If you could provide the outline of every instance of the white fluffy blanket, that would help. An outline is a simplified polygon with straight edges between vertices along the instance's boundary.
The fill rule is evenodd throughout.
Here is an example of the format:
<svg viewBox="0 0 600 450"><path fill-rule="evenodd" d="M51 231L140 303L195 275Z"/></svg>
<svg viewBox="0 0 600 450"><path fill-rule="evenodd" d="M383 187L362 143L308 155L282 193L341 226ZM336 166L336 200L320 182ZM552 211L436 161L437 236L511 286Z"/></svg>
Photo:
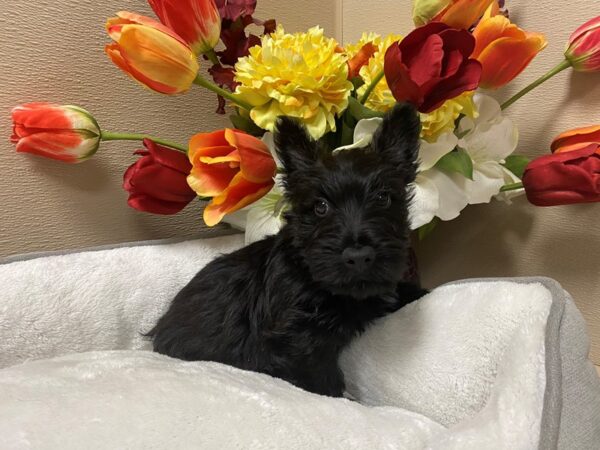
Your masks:
<svg viewBox="0 0 600 450"><path fill-rule="evenodd" d="M535 449L539 443L545 386L545 328L552 301L551 293L542 284L519 284L506 281L477 282L440 287L425 298L376 323L343 354L341 361L350 394L360 402L322 397L302 391L280 380L212 363L178 361L137 349L148 348L139 333L148 329L166 307L172 297L202 265L217 254L243 245L241 236L160 246L136 247L49 257L0 265L0 363L6 367L26 360L53 357L0 370L0 447L4 449L158 448L359 449ZM97 352L58 356L93 350Z"/></svg>
<svg viewBox="0 0 600 450"><path fill-rule="evenodd" d="M220 254L232 252L245 244L243 234L220 238L182 242L173 244L127 247L43 257L0 265L0 368L24 361L93 350L134 349L149 349L149 344L141 335L150 330L169 302L184 285L206 264Z"/></svg>

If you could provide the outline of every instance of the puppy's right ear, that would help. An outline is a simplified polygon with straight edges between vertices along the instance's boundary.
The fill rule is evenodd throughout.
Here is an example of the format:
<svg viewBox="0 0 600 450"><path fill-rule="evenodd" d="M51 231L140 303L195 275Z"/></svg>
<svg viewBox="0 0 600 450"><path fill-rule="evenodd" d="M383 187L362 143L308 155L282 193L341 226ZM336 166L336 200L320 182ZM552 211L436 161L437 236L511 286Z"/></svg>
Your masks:
<svg viewBox="0 0 600 450"><path fill-rule="evenodd" d="M317 143L310 137L305 128L300 122L292 118L283 116L278 118L274 135L275 147L280 160L283 164L286 173L289 174L299 170L304 170L313 166L317 159Z"/></svg>
<svg viewBox="0 0 600 450"><path fill-rule="evenodd" d="M373 136L373 146L376 152L380 154L384 160L394 165L404 178L405 183L410 183L415 180L417 172L417 161L420 143L421 122L417 110L411 104L405 103L396 105L385 115L381 124Z"/></svg>

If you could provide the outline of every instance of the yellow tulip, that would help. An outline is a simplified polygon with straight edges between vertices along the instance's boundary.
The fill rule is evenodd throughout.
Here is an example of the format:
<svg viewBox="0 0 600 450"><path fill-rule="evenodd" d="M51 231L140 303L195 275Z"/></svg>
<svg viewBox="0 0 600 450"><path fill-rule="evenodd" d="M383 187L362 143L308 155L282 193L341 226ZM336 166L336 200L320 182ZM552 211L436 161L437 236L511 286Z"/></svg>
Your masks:
<svg viewBox="0 0 600 450"><path fill-rule="evenodd" d="M119 12L115 18L109 19L106 26L108 34L115 42L106 46L105 51L114 63L126 73L137 81L151 89L160 93L173 95L187 91L196 77L199 67L196 56L188 44L169 28L150 18L129 12Z"/></svg>

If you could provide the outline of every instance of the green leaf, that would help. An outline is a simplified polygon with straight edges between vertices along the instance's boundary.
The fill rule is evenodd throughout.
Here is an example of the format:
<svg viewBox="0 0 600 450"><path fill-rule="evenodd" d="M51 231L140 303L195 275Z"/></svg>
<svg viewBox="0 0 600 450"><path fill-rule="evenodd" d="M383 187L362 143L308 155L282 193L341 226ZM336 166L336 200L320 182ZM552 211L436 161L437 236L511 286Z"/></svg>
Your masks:
<svg viewBox="0 0 600 450"><path fill-rule="evenodd" d="M354 128L349 125L344 121L342 124L341 139L341 143L340 141L341 146L344 146L352 144L354 139Z"/></svg>
<svg viewBox="0 0 600 450"><path fill-rule="evenodd" d="M526 167L529 163L532 160L522 155L509 155L505 160L504 167L505 167L518 177L522 178Z"/></svg>
<svg viewBox="0 0 600 450"><path fill-rule="evenodd" d="M354 87L354 90L357 91L361 86L365 84L363 79L361 78L363 77L356 76L358 77L354 77L351 81Z"/></svg>
<svg viewBox="0 0 600 450"><path fill-rule="evenodd" d="M457 149L447 154L436 163L436 167L445 172L450 173L459 173L469 179L473 180L473 163L468 153L464 150L458 147Z"/></svg>
<svg viewBox="0 0 600 450"><path fill-rule="evenodd" d="M471 129L463 131L464 132L458 132L458 125L455 126L456 130L456 133L455 131L456 136L458 139L462 139L464 137L472 131Z"/></svg>
<svg viewBox="0 0 600 450"><path fill-rule="evenodd" d="M423 240L432 233L440 221L439 217L434 217L432 221L429 223L418 228L418 236L419 240Z"/></svg>
<svg viewBox="0 0 600 450"><path fill-rule="evenodd" d="M383 117L383 113L375 111L361 104L357 99L353 97L349 97L349 104L348 109L351 115L357 120L367 119L377 117Z"/></svg>
<svg viewBox="0 0 600 450"><path fill-rule="evenodd" d="M250 119L243 116L234 114L229 116L230 121L235 128L246 132L251 135L258 137L262 137L265 133L265 131L259 127Z"/></svg>

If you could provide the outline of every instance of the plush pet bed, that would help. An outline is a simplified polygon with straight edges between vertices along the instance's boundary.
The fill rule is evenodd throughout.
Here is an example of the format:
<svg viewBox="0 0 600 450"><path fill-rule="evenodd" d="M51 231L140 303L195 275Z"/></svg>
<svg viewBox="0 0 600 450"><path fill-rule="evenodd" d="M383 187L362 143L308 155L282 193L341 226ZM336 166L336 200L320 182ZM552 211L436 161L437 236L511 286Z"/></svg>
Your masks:
<svg viewBox="0 0 600 450"><path fill-rule="evenodd" d="M212 257L244 245L242 236L174 243L160 243L12 260L0 265L0 410L0 449L161 449L165 448L350 449L600 449L600 381L587 357L588 343L582 319L568 294L552 279L497 279L460 281L440 287L424 298L377 322L345 351L341 359L349 394L357 401L329 398L307 393L281 380L209 362L183 362L149 352L149 343L140 335L149 329L178 290Z"/></svg>

